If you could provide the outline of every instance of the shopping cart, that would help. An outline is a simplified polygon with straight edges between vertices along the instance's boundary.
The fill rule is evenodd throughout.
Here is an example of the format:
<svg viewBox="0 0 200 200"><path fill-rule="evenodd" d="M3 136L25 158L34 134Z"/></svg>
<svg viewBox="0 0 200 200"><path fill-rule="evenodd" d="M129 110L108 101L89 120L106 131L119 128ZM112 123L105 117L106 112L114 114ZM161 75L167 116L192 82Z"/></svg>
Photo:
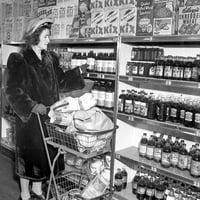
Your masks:
<svg viewBox="0 0 200 200"><path fill-rule="evenodd" d="M69 200L71 199L76 200L80 200L85 199L81 197L81 192L87 184L89 180L89 176L80 171L78 172L74 172L64 173L57 176L54 175L54 170L55 164L60 154L64 154L69 152L85 159L87 159L109 152L111 148L111 141L113 133L118 127L105 131L91 132L75 131L77 132L66 132L66 127L50 123L48 119L45 123L48 133L48 137L45 137L43 128L39 114L36 115L38 119L46 152L51 174L50 175L49 183L47 191L46 200L49 200L50 192L52 196L52 200ZM47 144L51 145L57 148L57 153L55 157L52 162L50 158L48 149ZM92 198L94 199L100 200L106 199L110 195L111 189L109 188L106 193L98 197Z"/></svg>

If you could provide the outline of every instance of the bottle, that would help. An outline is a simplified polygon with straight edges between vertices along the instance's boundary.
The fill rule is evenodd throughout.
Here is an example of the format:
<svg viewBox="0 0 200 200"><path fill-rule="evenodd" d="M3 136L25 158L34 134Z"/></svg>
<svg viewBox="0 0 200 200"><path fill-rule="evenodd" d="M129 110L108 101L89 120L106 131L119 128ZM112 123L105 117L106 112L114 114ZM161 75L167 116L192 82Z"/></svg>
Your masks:
<svg viewBox="0 0 200 200"><path fill-rule="evenodd" d="M98 95L99 97L98 93L99 89L99 85L100 85L98 81L95 81L93 86L91 92L97 103L98 101Z"/></svg>
<svg viewBox="0 0 200 200"><path fill-rule="evenodd" d="M198 148L196 149L195 150L192 157L191 165L190 174L194 177L199 178L200 176L200 149Z"/></svg>
<svg viewBox="0 0 200 200"><path fill-rule="evenodd" d="M180 108L179 104L178 99L179 98L175 97L174 96L173 101L170 106L170 110L169 113L170 113L169 117L169 121L174 122L175 122L175 123L179 121L180 115Z"/></svg>
<svg viewBox="0 0 200 200"><path fill-rule="evenodd" d="M171 152L171 145L169 141L167 139L166 141L163 148L161 161L161 165L165 168L169 168L171 164L170 162Z"/></svg>
<svg viewBox="0 0 200 200"><path fill-rule="evenodd" d="M105 92L106 94L105 90L106 92L105 81L101 81L100 84L98 92L98 99L97 104L100 108L104 108L105 96Z"/></svg>
<svg viewBox="0 0 200 200"><path fill-rule="evenodd" d="M163 77L166 79L171 79L172 78L173 64L173 57L170 55L166 57L164 57L165 62L164 66L164 70Z"/></svg>
<svg viewBox="0 0 200 200"><path fill-rule="evenodd" d="M119 168L118 168L116 173L115 176L115 182L114 180L115 189L118 193L119 192L122 190L122 180L123 178L121 173L121 169Z"/></svg>
<svg viewBox="0 0 200 200"><path fill-rule="evenodd" d="M96 61L96 67L95 71L98 73L101 73L103 68L103 59L102 61L103 57L103 53L101 52L97 54Z"/></svg>
<svg viewBox="0 0 200 200"><path fill-rule="evenodd" d="M146 190L146 198L145 196L146 200L154 200L155 190L154 178L153 177L149 177L147 181Z"/></svg>
<svg viewBox="0 0 200 200"><path fill-rule="evenodd" d="M197 101L195 105L194 121L194 127L198 129L200 129L200 103L199 105L200 101Z"/></svg>
<svg viewBox="0 0 200 200"><path fill-rule="evenodd" d="M187 165L188 161L187 158L188 160L188 152L186 148L186 144L182 144L184 145L181 145L181 147L179 151L179 156L178 163L177 167L181 170L185 170L187 169Z"/></svg>
<svg viewBox="0 0 200 200"><path fill-rule="evenodd" d="M192 100L188 100L187 105L185 107L185 114L184 125L188 127L194 127L194 115L193 102Z"/></svg>
<svg viewBox="0 0 200 200"><path fill-rule="evenodd" d="M184 67L184 71L183 80L187 80L188 81L192 80L192 67L193 69L192 65L192 61L193 61L192 57L187 57L186 59L185 57Z"/></svg>
<svg viewBox="0 0 200 200"><path fill-rule="evenodd" d="M124 103L124 112L127 114L133 114L133 101L132 94L130 90L127 90Z"/></svg>
<svg viewBox="0 0 200 200"><path fill-rule="evenodd" d="M164 200L164 193L165 189L164 185L159 178L156 182L155 187L155 200Z"/></svg>
<svg viewBox="0 0 200 200"><path fill-rule="evenodd" d="M158 121L166 121L166 103L164 97L160 97L157 101L156 108L156 116Z"/></svg>
<svg viewBox="0 0 200 200"><path fill-rule="evenodd" d="M139 156L145 157L146 156L147 148L148 139L147 138L147 134L145 133L143 133L143 135L140 141L139 148Z"/></svg>
<svg viewBox="0 0 200 200"><path fill-rule="evenodd" d="M106 85L105 94L105 100L104 104L105 108L109 109L113 109L114 103L114 83L113 83L110 81L108 81Z"/></svg>
<svg viewBox="0 0 200 200"><path fill-rule="evenodd" d="M187 168L190 172L191 166L192 158L195 151L195 145L193 144L190 148L189 152L188 153L187 164Z"/></svg>
<svg viewBox="0 0 200 200"><path fill-rule="evenodd" d="M87 62L88 66L87 70L90 72L94 72L95 68L95 55L93 51L91 51L88 53Z"/></svg>
<svg viewBox="0 0 200 200"><path fill-rule="evenodd" d="M153 93L150 93L149 99L148 102L147 117L149 119L155 119L156 117L156 104L155 97Z"/></svg>
<svg viewBox="0 0 200 200"><path fill-rule="evenodd" d="M176 139L172 146L172 150L170 160L171 166L176 167L178 165L179 153L180 148L178 147L180 147L179 143L179 139L177 136Z"/></svg>
<svg viewBox="0 0 200 200"><path fill-rule="evenodd" d="M146 181L145 176L141 176L140 180L138 181L137 188L137 192L136 196L138 200L144 200L146 191Z"/></svg>
<svg viewBox="0 0 200 200"><path fill-rule="evenodd" d="M200 54L196 55L196 58L193 63L192 68L191 80L194 81L199 81L200 80L199 76L200 78Z"/></svg>
<svg viewBox="0 0 200 200"><path fill-rule="evenodd" d="M108 73L108 69L109 59L108 53L103 53L102 64L102 72L104 73Z"/></svg>
<svg viewBox="0 0 200 200"><path fill-rule="evenodd" d="M148 140L146 150L146 158L152 160L153 158L154 152L155 142L153 136L152 134Z"/></svg>
<svg viewBox="0 0 200 200"><path fill-rule="evenodd" d="M134 177L133 176L132 185L132 193L136 195L137 193L137 185L141 177L140 175L140 171L137 171Z"/></svg>
<svg viewBox="0 0 200 200"><path fill-rule="evenodd" d="M122 170L121 175L122 173L122 189L126 189L127 185L127 177L128 175L125 167L123 167Z"/></svg>
<svg viewBox="0 0 200 200"><path fill-rule="evenodd" d="M158 58L156 62L156 70L155 74L156 78L163 78L164 72L164 60L162 56Z"/></svg>
<svg viewBox="0 0 200 200"><path fill-rule="evenodd" d="M154 161L159 162L161 161L162 155L162 150L163 146L162 141L160 137L158 137L155 143L154 152L153 157Z"/></svg>
<svg viewBox="0 0 200 200"><path fill-rule="evenodd" d="M125 102L125 98L126 94L125 95L125 90L121 90L121 94L119 95L118 102L118 110L120 113L124 113Z"/></svg>

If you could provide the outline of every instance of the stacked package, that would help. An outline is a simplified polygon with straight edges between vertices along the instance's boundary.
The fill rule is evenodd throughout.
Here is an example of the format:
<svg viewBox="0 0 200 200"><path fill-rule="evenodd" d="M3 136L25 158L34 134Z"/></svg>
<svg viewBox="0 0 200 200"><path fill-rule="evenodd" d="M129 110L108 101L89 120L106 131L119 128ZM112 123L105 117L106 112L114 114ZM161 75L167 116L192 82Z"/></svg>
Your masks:
<svg viewBox="0 0 200 200"><path fill-rule="evenodd" d="M198 35L200 32L200 17L199 19L200 13L200 1L196 0L183 0L179 2L179 8L178 27L178 35Z"/></svg>

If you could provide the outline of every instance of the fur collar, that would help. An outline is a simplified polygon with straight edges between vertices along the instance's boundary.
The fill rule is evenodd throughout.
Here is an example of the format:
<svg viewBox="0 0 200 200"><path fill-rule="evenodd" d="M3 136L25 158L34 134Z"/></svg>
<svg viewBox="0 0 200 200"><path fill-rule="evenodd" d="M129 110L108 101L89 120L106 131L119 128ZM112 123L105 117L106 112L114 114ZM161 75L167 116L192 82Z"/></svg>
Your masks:
<svg viewBox="0 0 200 200"><path fill-rule="evenodd" d="M31 65L36 65L41 64L42 61L40 60L36 54L31 47L26 47L23 51L22 53L28 64L29 63ZM47 51L43 50L41 54L42 54L42 60L47 56Z"/></svg>

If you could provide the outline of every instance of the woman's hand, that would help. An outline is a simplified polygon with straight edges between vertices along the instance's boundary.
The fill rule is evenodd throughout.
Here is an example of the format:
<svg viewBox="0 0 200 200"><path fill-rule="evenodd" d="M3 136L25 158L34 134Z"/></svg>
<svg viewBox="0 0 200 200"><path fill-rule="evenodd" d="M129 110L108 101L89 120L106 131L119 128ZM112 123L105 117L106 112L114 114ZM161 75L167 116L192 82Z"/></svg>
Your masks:
<svg viewBox="0 0 200 200"><path fill-rule="evenodd" d="M42 115L48 114L47 113L47 107L42 104L37 104L33 107L32 112L36 114L38 113Z"/></svg>

